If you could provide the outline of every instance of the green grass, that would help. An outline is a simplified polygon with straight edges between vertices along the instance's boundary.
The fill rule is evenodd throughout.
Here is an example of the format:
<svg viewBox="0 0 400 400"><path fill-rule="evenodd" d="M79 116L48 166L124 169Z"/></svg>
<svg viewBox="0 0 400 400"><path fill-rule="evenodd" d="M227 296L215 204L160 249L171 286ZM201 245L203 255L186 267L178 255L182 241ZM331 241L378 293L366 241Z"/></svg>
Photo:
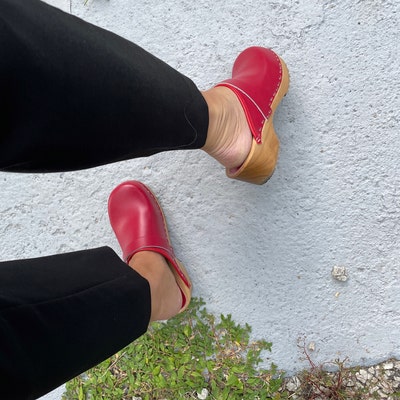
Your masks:
<svg viewBox="0 0 400 400"><path fill-rule="evenodd" d="M242 326L233 322L230 315L217 318L205 309L202 300L194 298L187 311L165 323L153 323L147 333L111 358L68 383L63 400L92 400L105 399L110 400L137 399L148 400L175 399L195 399L202 398L221 400L228 399L232 400L278 399L287 398L279 392L283 379L274 365L267 369L258 368L263 351L271 351L271 344L263 340L250 341L251 328L247 325Z"/></svg>

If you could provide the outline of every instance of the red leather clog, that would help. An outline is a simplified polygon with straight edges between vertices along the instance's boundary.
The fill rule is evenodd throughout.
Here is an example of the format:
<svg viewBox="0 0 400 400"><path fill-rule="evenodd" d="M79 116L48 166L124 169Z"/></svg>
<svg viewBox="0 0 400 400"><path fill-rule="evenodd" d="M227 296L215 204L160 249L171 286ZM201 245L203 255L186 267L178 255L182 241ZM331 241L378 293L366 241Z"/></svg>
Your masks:
<svg viewBox="0 0 400 400"><path fill-rule="evenodd" d="M123 252L123 259L128 263L133 255L141 251L153 251L162 255L167 261L174 275L183 297L181 312L186 309L189 304L191 297L192 284L184 267L175 256L169 238L164 215L160 206L156 198L149 188L137 181L128 181L121 184L114 189L110 195L108 205L108 209L111 225L115 233Z"/></svg>
<svg viewBox="0 0 400 400"><path fill-rule="evenodd" d="M279 142L273 126L273 115L280 102L289 89L289 74L286 65L282 59L270 49L259 47L250 47L239 54L234 64L231 78L220 83L215 86L225 86L232 90L240 100L253 136L252 146L249 155L243 164L237 168L225 171L229 177L257 184L264 184L272 175L277 161L279 149Z"/></svg>

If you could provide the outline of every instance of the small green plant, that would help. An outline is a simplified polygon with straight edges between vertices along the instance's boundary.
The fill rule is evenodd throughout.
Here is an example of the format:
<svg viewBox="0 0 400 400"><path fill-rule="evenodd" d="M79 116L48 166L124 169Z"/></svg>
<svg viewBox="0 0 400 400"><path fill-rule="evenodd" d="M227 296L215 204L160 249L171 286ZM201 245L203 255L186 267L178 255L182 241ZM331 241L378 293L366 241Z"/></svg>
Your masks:
<svg viewBox="0 0 400 400"><path fill-rule="evenodd" d="M144 400L189 399L232 400L283 399L284 393L280 392L282 378L273 364L268 370L257 368L261 360L261 352L271 350L271 344L263 340L250 341L250 325L241 326L232 321L231 316L221 316L218 320L204 308L203 300L194 298L190 306L186 312L165 323L153 323L146 334L109 359L68 383L63 400L95 400L104 399L111 400L140 399Z"/></svg>

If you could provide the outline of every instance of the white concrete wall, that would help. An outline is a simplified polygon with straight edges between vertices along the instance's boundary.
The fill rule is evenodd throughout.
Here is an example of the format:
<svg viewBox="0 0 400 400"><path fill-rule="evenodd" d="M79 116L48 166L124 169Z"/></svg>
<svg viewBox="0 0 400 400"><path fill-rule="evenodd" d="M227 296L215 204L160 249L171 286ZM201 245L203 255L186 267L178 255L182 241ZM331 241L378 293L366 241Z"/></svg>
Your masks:
<svg viewBox="0 0 400 400"><path fill-rule="evenodd" d="M71 0L41 0L64 11L70 13L71 11Z"/></svg>
<svg viewBox="0 0 400 400"><path fill-rule="evenodd" d="M400 354L400 248L398 241L400 230L400 181L398 156L400 149L399 51L398 38L400 6L397 0L302 0L296 1L244 0L166 0L162 2L121 0L72 0L72 13L134 41L189 76L204 90L227 77L237 54L249 45L272 46L287 62L291 75L291 89L276 114L275 125L283 145L276 173L267 185L258 187L225 178L223 168L199 151L163 154L74 173L35 175L0 174L0 230L3 242L0 254L2 260L38 256L93 247L107 244L120 251L107 220L106 203L111 188L126 179L138 179L148 184L158 196L165 210L176 251L191 273L195 287L194 296L203 296L209 309L216 313L231 313L236 321L250 324L256 337L273 341L273 350L267 359L290 373L306 366L297 345L300 336L315 344L314 359L322 361L348 356L352 364L368 364ZM345 283L334 279L330 272L334 266L344 266L349 274Z"/></svg>

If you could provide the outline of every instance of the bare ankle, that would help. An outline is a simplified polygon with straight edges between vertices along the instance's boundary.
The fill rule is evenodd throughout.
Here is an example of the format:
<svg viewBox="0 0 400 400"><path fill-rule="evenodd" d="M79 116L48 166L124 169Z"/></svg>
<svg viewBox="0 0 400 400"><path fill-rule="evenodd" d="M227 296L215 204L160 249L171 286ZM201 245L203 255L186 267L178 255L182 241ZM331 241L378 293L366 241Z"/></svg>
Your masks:
<svg viewBox="0 0 400 400"><path fill-rule="evenodd" d="M151 302L152 308L150 321L165 320L177 315L182 305L182 295L171 270L167 262L164 257L157 253L144 251L134 255L129 262L129 266L145 278L149 282L151 293Z"/></svg>

